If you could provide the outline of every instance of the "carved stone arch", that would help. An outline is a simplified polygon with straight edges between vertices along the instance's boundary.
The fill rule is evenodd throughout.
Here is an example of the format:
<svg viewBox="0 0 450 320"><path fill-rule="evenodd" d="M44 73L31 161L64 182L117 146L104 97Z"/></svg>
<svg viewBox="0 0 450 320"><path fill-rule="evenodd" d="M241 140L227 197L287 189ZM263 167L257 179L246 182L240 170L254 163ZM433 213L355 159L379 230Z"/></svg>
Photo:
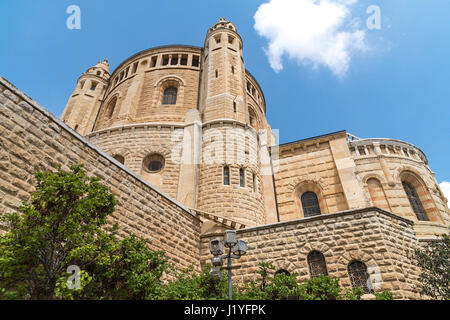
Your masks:
<svg viewBox="0 0 450 320"><path fill-rule="evenodd" d="M295 264L288 260L287 259L279 258L279 259L272 261L268 261L275 267L274 270L271 270L272 275L276 273L276 272L280 270L284 270L288 271L292 276L293 273L297 273L298 274L297 266Z"/></svg>
<svg viewBox="0 0 450 320"><path fill-rule="evenodd" d="M157 145L142 149L141 149L138 154L139 157L143 159L146 156L152 154L159 154L163 156L166 160L170 160L171 150L170 148L160 145Z"/></svg>
<svg viewBox="0 0 450 320"><path fill-rule="evenodd" d="M247 108L248 108L249 120L249 124L257 131L264 128L262 119L263 115L259 112L259 108L254 106L250 103L248 103ZM256 117L255 118L256 123L253 123L252 125L252 117Z"/></svg>
<svg viewBox="0 0 450 320"><path fill-rule="evenodd" d="M186 82L180 77L176 75L172 74L171 75L167 75L161 78L155 83L154 87L160 87L163 83L168 81L173 80L178 82L180 86L186 86Z"/></svg>
<svg viewBox="0 0 450 320"><path fill-rule="evenodd" d="M395 170L394 179L395 179L397 183L401 184L402 182L402 175L403 175L408 172L412 173L414 175L423 183L422 175L415 167L407 165L402 165Z"/></svg>
<svg viewBox="0 0 450 320"><path fill-rule="evenodd" d="M322 253L326 257L331 257L332 253L332 251L330 247L324 243L322 242L308 242L300 249L300 253L303 254L305 259L306 259L307 255L312 251L318 251Z"/></svg>
<svg viewBox="0 0 450 320"><path fill-rule="evenodd" d="M344 253L340 254L338 260L337 258L337 262L343 269L344 267L345 271L349 263L353 261L360 261L366 264L367 267L372 266L378 266L378 265L375 259L369 254L360 250L352 250L350 251L345 251Z"/></svg>
<svg viewBox="0 0 450 320"><path fill-rule="evenodd" d="M288 185L291 191L295 191L295 190L300 184L309 182L314 183L320 188L321 192L325 191L324 180L323 178L315 175L306 175L298 177L296 177L290 181Z"/></svg>
<svg viewBox="0 0 450 320"><path fill-rule="evenodd" d="M370 173L364 176L363 175L362 181L366 186L369 179L376 179L382 184L386 184L387 182L386 178L382 175L380 175L376 173Z"/></svg>
<svg viewBox="0 0 450 320"><path fill-rule="evenodd" d="M304 212L302 204L301 197L305 192L313 192L316 194L320 209L320 214L325 214L329 212L329 210L325 198L324 194L323 179L319 177L311 175L306 175L308 176L298 177L292 180L289 185L295 205L297 209L297 214L300 218L304 217Z"/></svg>
<svg viewBox="0 0 450 320"><path fill-rule="evenodd" d="M116 92L108 97L103 104L100 113L99 117L98 124L95 125L96 129L103 127L106 124L114 117L114 114L118 114L119 111L120 113L121 92ZM114 105L112 106L113 101ZM113 108L112 112L111 108Z"/></svg>
<svg viewBox="0 0 450 320"><path fill-rule="evenodd" d="M109 148L105 149L105 153L106 152L114 158L118 155L122 156L124 159L124 163L122 163L126 166L127 163L132 157L131 151L127 148L126 147L122 147L120 148Z"/></svg>

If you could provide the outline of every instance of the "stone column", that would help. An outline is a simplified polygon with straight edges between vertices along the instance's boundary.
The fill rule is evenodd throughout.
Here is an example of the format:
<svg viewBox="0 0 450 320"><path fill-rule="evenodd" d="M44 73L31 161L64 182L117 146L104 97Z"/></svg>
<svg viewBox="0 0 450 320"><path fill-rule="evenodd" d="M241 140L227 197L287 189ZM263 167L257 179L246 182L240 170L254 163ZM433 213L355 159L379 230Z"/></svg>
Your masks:
<svg viewBox="0 0 450 320"><path fill-rule="evenodd" d="M378 142L374 142L373 144L375 153L379 159L380 165L387 181L389 186L394 186L395 184L393 181L392 175L390 174L387 163L381 151L380 145ZM388 146L386 146L386 150L388 150Z"/></svg>
<svg viewBox="0 0 450 320"><path fill-rule="evenodd" d="M335 164L349 209L363 208L369 206L365 198L362 187L357 179L355 171L356 167L355 163L351 155L345 136L341 137L337 137L329 142L332 154Z"/></svg>
<svg viewBox="0 0 450 320"><path fill-rule="evenodd" d="M200 116L197 110L193 109L187 112L186 117L186 124L184 131L180 168L179 180L178 185L177 200L184 204L185 206L193 208L197 206L197 201L198 169L201 158L201 146L202 128Z"/></svg>

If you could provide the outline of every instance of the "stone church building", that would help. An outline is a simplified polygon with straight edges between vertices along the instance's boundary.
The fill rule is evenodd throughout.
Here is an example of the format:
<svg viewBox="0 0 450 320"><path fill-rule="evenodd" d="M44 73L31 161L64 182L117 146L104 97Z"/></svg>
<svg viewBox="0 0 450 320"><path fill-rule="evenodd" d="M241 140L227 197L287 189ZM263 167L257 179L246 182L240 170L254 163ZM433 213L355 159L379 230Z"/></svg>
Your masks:
<svg viewBox="0 0 450 320"><path fill-rule="evenodd" d="M389 290L399 299L419 299L417 280L419 271L414 262L414 250L449 230L450 211L424 153L417 147L407 142L386 138L361 139L344 131L331 133L282 144L277 144L277 130L272 129L266 118L266 99L257 81L245 67L243 56L243 41L234 24L223 18L208 30L203 47L180 45L155 47L139 52L125 60L111 73L106 59L90 68L79 77L60 120L0 76L0 214L16 210L21 201L28 200L33 187L35 170L53 170L59 165L65 167L82 162L89 174L97 176L113 191L118 203L109 223L119 222L121 235L132 233L147 240L152 249L164 250L178 270L193 265L197 271L210 261L209 240L222 236L226 229L237 229L238 238L247 241L248 253L237 262L233 274L236 283L255 279L259 261L270 262L276 266L275 272L297 273L299 282L322 273L339 278L343 287L360 286L367 292Z"/></svg>

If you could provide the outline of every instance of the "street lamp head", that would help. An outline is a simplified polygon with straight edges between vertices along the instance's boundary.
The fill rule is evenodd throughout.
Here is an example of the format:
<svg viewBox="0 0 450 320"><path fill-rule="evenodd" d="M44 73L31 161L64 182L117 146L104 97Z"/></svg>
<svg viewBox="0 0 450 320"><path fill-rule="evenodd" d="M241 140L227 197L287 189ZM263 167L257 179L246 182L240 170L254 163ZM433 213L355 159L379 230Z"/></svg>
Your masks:
<svg viewBox="0 0 450 320"><path fill-rule="evenodd" d="M220 267L215 267L210 270L210 275L213 281L217 282L222 280L222 276L221 272Z"/></svg>
<svg viewBox="0 0 450 320"><path fill-rule="evenodd" d="M214 239L210 241L210 250L211 254L215 256L219 256L223 254L224 252L223 244L221 240L219 239Z"/></svg>
<svg viewBox="0 0 450 320"><path fill-rule="evenodd" d="M246 254L247 253L247 249L245 241L241 240L238 240L238 241L235 246L234 246L232 250L234 254L240 257L241 256Z"/></svg>
<svg viewBox="0 0 450 320"><path fill-rule="evenodd" d="M224 239L225 245L226 247L231 248L237 244L236 233L236 231L234 230L227 230L225 233Z"/></svg>
<svg viewBox="0 0 450 320"><path fill-rule="evenodd" d="M214 256L212 259L212 265L215 267L221 267L223 264L223 258L219 256Z"/></svg>

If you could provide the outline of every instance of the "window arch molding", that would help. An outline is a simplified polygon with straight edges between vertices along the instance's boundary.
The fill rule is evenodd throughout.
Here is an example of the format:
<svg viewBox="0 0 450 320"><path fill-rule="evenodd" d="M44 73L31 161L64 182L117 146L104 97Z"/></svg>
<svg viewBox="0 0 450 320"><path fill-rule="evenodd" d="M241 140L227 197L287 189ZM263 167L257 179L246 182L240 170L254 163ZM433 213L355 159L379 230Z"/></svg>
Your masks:
<svg viewBox="0 0 450 320"><path fill-rule="evenodd" d="M297 215L300 217L305 217L301 197L302 199L302 195L308 192L313 192L317 197L321 215L329 212L324 196L323 189L319 181L313 180L307 179L309 180L304 180L296 184L294 188L293 187L293 192L292 196L293 196L297 211Z"/></svg>
<svg viewBox="0 0 450 320"><path fill-rule="evenodd" d="M277 272L275 271L284 270L290 273L290 274L297 273L298 273L298 269L296 265L290 261L282 258L274 261L267 261L270 263L275 267L274 269L269 271L272 275L273 275Z"/></svg>
<svg viewBox="0 0 450 320"><path fill-rule="evenodd" d="M385 188L383 185L387 182L379 176L375 174L371 174L364 177L363 182L370 199L372 206L378 207L385 210L393 212L391 207L388 199L385 192Z"/></svg>
<svg viewBox="0 0 450 320"><path fill-rule="evenodd" d="M113 94L105 100L106 101L102 104L100 112L101 112L99 117L95 124L95 128L96 130L103 127L103 126L109 122L114 118L114 114L118 114L120 108L121 94L118 92Z"/></svg>
<svg viewBox="0 0 450 320"><path fill-rule="evenodd" d="M423 209L425 216L425 220L435 222L443 222L440 216L439 211L429 190L421 177L416 172L409 170L404 170L399 173L400 187L405 194L406 199L408 204L411 208L411 213L417 220L423 220L419 218L420 215L414 209L410 201L410 195L407 194L407 190L405 190L404 183L405 183L413 189Z"/></svg>
<svg viewBox="0 0 450 320"><path fill-rule="evenodd" d="M262 115L258 112L258 108L249 103L247 107L248 107L249 123L250 126L256 130L262 129L263 127L261 119L262 119Z"/></svg>
<svg viewBox="0 0 450 320"><path fill-rule="evenodd" d="M153 106L173 106L179 105L183 103L184 89L186 85L185 81L181 78L175 75L169 75L160 79L155 83L154 88L156 94L154 95ZM176 96L176 104L165 104L163 105L163 101L164 93L166 89L171 88L169 87L173 87L177 89Z"/></svg>

